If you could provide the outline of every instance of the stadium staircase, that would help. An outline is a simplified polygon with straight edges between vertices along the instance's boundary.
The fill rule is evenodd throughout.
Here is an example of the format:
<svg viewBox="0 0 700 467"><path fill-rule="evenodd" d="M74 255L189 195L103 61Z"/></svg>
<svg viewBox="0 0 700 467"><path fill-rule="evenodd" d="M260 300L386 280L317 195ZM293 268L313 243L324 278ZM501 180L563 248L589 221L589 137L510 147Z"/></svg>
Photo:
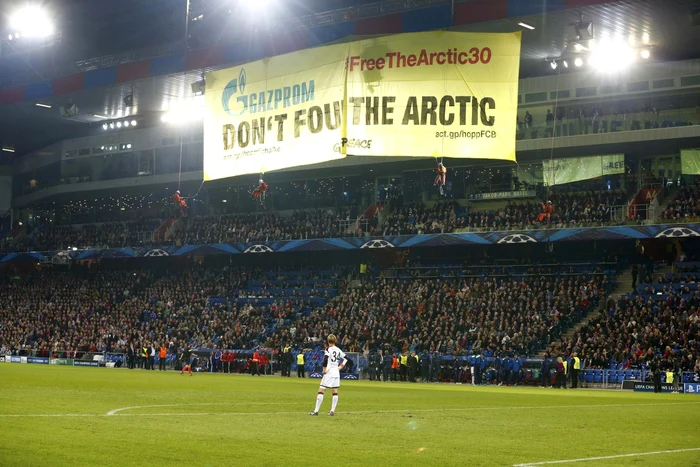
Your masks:
<svg viewBox="0 0 700 467"><path fill-rule="evenodd" d="M170 218L165 221L154 231L153 236L153 242L164 242L168 238L168 234L173 227L176 223L178 219L176 218Z"/></svg>
<svg viewBox="0 0 700 467"><path fill-rule="evenodd" d="M632 289L632 280L631 267L615 277L614 288L609 294L607 300L600 300L597 307L593 307L581 320L563 333L560 338L569 341L577 334L581 327L587 324L605 310L606 304L611 300L616 300L622 295L629 293ZM536 358L543 358L546 351L545 348L536 353Z"/></svg>
<svg viewBox="0 0 700 467"><path fill-rule="evenodd" d="M630 267L618 276L615 289L611 293L608 300L617 300L623 295L631 293L634 290L632 286L633 281L632 276L632 268Z"/></svg>
<svg viewBox="0 0 700 467"><path fill-rule="evenodd" d="M657 209L654 216L654 220L657 221L660 219L667 206L668 201L675 199L678 194L680 190L675 184L670 190L662 191L657 195L658 205Z"/></svg>
<svg viewBox="0 0 700 467"><path fill-rule="evenodd" d="M376 204L371 206L362 214L361 218L371 219L376 216L381 212L383 208L384 207L378 204Z"/></svg>
<svg viewBox="0 0 700 467"><path fill-rule="evenodd" d="M12 239L11 246L15 245L19 240L23 239L26 235L26 230L24 226L20 225L17 225L7 236L7 238L11 238Z"/></svg>
<svg viewBox="0 0 700 467"><path fill-rule="evenodd" d="M346 232L349 233L353 233L359 229L365 230L368 233L371 229L371 222L374 217L380 216L383 211L384 206L377 204L373 204L366 209L363 214L358 217L352 227L352 232Z"/></svg>
<svg viewBox="0 0 700 467"><path fill-rule="evenodd" d="M598 309L592 309L587 315L583 317L581 321L562 334L562 338L570 341L578 332L580 328L596 317L600 312L605 310L606 303L619 300L624 295L634 292L632 276L632 268L630 267L619 275L615 283L615 287L610 294L606 302L601 300ZM673 266L666 266L654 271L654 279L661 277L665 277L667 273L673 272ZM544 355L544 351L538 353L540 357Z"/></svg>

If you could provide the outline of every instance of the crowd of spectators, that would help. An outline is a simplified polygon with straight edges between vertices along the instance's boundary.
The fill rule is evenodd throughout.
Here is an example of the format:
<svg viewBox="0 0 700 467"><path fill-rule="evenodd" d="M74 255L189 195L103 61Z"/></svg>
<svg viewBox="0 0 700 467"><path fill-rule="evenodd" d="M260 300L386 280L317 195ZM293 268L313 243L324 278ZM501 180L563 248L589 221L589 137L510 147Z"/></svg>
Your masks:
<svg viewBox="0 0 700 467"><path fill-rule="evenodd" d="M418 351L437 351L448 354L465 355L470 351L485 350L490 353L512 351L527 355L544 345L570 325L606 294L608 279L602 276L570 275L447 280L438 278L390 279L376 277L353 289L345 283L347 272L339 269L319 275L278 273L272 278L261 271L240 268L217 270L198 266L177 272L130 271L100 272L57 272L51 268L25 277L5 278L0 289L0 345L8 350L46 354L53 352L121 352L128 343L155 342L209 348L248 349L260 345L275 349L282 345L315 345L331 332L340 336L341 347L348 351L357 351L410 347Z"/></svg>
<svg viewBox="0 0 700 467"><path fill-rule="evenodd" d="M29 249L36 251L47 251L64 250L72 247L85 248L110 248L135 247L151 243L153 231L160 225L160 221L156 219L144 219L137 222L119 222L99 224L69 225L58 225L52 224L39 226L21 238L17 239L14 244L14 249L21 251Z"/></svg>
<svg viewBox="0 0 700 467"><path fill-rule="evenodd" d="M195 216L182 218L170 232L167 241L178 245L234 242L238 243L325 238L412 235L455 232L463 229L478 230L518 230L541 227L559 228L608 225L626 219L625 196L623 191L607 191L576 193L553 192L540 202L510 202L498 209L484 210L475 205L468 210L454 201L443 201L431 206L420 203L399 203L379 217L375 216L356 222L362 215L357 208L342 210L298 210L287 216L276 213L233 214L203 217ZM160 219L145 219L135 222L88 224L78 226L49 224L35 228L15 238L12 245L3 244L4 251L50 251L70 248L131 247L153 244L153 232L161 223ZM700 211L700 187L684 187L664 213L664 217L678 219L696 216Z"/></svg>
<svg viewBox="0 0 700 467"><path fill-rule="evenodd" d="M632 294L622 296L619 300L609 302L605 310L581 328L571 340L554 341L552 351L579 352L587 368L606 369L610 368L635 369L649 364L653 359L658 358L660 366L666 370L673 371L678 367L683 371L700 371L700 295L693 273L671 274L666 278L658 275L653 284L643 284ZM649 274L646 280L653 280Z"/></svg>
<svg viewBox="0 0 700 467"><path fill-rule="evenodd" d="M379 231L380 235L387 236L432 234L437 233L450 233L465 226L464 216L457 216L458 205L455 201L439 202L431 208L426 207L423 203L407 203L396 207L384 221Z"/></svg>
<svg viewBox="0 0 700 467"><path fill-rule="evenodd" d="M196 268L180 273L167 274L157 277L152 271L124 271L84 273L62 272L47 270L22 277L6 278L0 289L0 344L7 349L32 350L42 354L55 351L76 352L121 352L128 342L158 342L171 341L193 345L215 344L225 339L232 345L245 345L256 337L263 327L261 315L254 310L238 309L227 304L211 304L208 298L227 295L230 288L243 286L248 273L242 271L233 275L227 272Z"/></svg>
<svg viewBox="0 0 700 467"><path fill-rule="evenodd" d="M316 310L309 324L317 335L336 328L344 346L358 351L366 347L373 351L383 347L400 348L406 343L411 349L462 355L483 350L491 354L499 352L518 352L524 355L532 353L572 323L605 293L606 280L598 278L590 279L579 277L547 277L482 279L444 280L436 279L407 281L383 279L364 284L358 289L350 290L323 309ZM325 329L320 323L329 323Z"/></svg>
<svg viewBox="0 0 700 467"><path fill-rule="evenodd" d="M175 242L181 244L223 243L227 242L244 243L260 241L270 241L344 237L351 236L363 236L367 233L353 222L357 217L357 213L350 210L336 212L332 210L315 210L311 211L296 211L290 216L282 216L276 213L226 215L218 217L197 217L188 219L179 226L174 238Z"/></svg>
<svg viewBox="0 0 700 467"><path fill-rule="evenodd" d="M544 225L556 228L562 228L582 226L594 226L607 225L616 220L614 208L627 204L621 191L601 191L597 192L551 194L547 200L552 202L552 212L548 216L543 202L508 203L504 208L486 211L473 210L467 215L466 226L472 229L508 230L515 229L525 229Z"/></svg>
<svg viewBox="0 0 700 467"><path fill-rule="evenodd" d="M697 220L700 215L700 184L681 187L676 195L668 204L666 208L662 213L662 219L665 219L679 222L691 220Z"/></svg>

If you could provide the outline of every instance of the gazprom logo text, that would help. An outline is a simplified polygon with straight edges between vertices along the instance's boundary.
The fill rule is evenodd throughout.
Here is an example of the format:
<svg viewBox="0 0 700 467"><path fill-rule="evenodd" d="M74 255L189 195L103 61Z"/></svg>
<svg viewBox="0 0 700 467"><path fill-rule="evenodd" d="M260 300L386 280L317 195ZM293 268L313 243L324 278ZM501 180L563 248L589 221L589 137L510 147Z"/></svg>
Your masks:
<svg viewBox="0 0 700 467"><path fill-rule="evenodd" d="M286 108L303 103L314 100L315 82L312 80L274 89L245 94L245 89L247 81L247 76L244 68L242 68L237 78L230 81L225 87L222 96L222 107L229 116L238 116L247 113L256 113L276 110L280 108ZM230 103L235 96L235 103Z"/></svg>

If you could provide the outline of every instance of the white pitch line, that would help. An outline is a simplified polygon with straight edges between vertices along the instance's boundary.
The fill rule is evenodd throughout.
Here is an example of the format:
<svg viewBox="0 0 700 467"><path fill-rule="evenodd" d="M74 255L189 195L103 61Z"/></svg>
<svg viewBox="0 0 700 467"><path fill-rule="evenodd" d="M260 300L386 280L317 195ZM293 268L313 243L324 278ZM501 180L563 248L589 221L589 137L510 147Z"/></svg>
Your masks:
<svg viewBox="0 0 700 467"><path fill-rule="evenodd" d="M113 416L117 417L138 416L206 416L229 415L275 415L298 414L304 411L234 412L205 412L171 413L143 413L131 414L118 412L125 410L133 410L141 408L176 407L230 405L290 405L289 402L250 402L243 403L231 402L229 403L195 403L154 405L127 407L112 410L106 414L0 414L0 418L5 417L102 417ZM429 409L383 409L341 412L341 414L355 415L370 414L413 413L461 412L480 411L501 411L514 410L591 408L632 407L695 405L700 404L700 401L693 402L648 403L630 404L605 404L571 405L532 406L486 407L441 408Z"/></svg>
<svg viewBox="0 0 700 467"><path fill-rule="evenodd" d="M538 406L485 407L449 408L425 409L402 409L386 410L382 409L359 411L351 411L341 412L341 414L353 415L372 414L413 413L460 412L481 411L520 410L571 408L598 408L621 407L634 407L684 405L693 405L700 404L700 402L681 402L677 403L670 403L660 404L656 403L636 404L612 404L570 405ZM276 412L215 412L187 413L121 414L117 414L117 416L186 416L202 416L257 415L279 415L298 414L298 411L280 411Z"/></svg>
<svg viewBox="0 0 700 467"><path fill-rule="evenodd" d="M149 408L178 407L201 406L233 405L284 405L289 403L283 402L271 402L267 403L259 402L223 402L221 403L194 403L172 404L151 405L147 405L127 407L120 408L109 411L105 416L113 416L122 411Z"/></svg>
<svg viewBox="0 0 700 467"><path fill-rule="evenodd" d="M34 417L101 417L106 415L98 414L0 414L0 417L11 418Z"/></svg>
<svg viewBox="0 0 700 467"><path fill-rule="evenodd" d="M700 448L688 448L686 449L668 450L647 452L626 454L606 456L593 457L574 459L548 461L529 463L514 464L513 467L530 467L544 465L558 464L583 462L612 459L623 458L636 457L654 455L678 453L697 451L700 451Z"/></svg>

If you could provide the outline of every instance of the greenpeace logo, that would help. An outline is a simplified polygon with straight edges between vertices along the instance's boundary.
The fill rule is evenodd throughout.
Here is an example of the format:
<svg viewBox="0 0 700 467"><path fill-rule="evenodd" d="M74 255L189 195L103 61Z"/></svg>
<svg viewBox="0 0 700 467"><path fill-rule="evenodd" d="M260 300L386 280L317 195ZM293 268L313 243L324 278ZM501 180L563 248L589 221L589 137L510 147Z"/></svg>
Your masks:
<svg viewBox="0 0 700 467"><path fill-rule="evenodd" d="M342 138L340 143L336 143L333 147L333 151L337 153L341 152L343 147L352 148L371 149L372 139L367 140L353 139Z"/></svg>
<svg viewBox="0 0 700 467"><path fill-rule="evenodd" d="M603 168L605 170L611 170L620 169L624 168L624 161L619 161L615 162L604 163Z"/></svg>

